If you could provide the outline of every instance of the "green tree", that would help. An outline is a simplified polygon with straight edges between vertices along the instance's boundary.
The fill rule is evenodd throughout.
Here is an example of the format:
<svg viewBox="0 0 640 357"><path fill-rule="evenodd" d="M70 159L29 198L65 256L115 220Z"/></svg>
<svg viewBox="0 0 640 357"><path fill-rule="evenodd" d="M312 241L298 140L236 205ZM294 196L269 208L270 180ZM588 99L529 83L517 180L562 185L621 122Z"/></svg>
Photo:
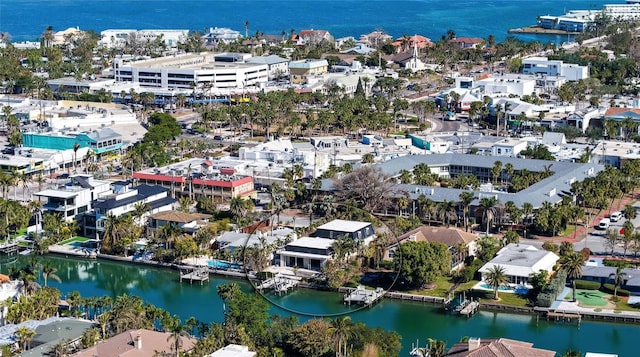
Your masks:
<svg viewBox="0 0 640 357"><path fill-rule="evenodd" d="M576 287L575 280L580 278L583 273L583 267L585 259L583 255L577 252L572 252L574 253L568 255L565 259L562 267L566 272L568 277L572 280L573 298L574 303L576 300Z"/></svg>
<svg viewBox="0 0 640 357"><path fill-rule="evenodd" d="M614 283L614 299L617 299L617 292L619 287L624 284L629 277L628 274L622 271L622 266L618 266L617 268L616 266L616 272L609 275L609 279L613 281Z"/></svg>
<svg viewBox="0 0 640 357"><path fill-rule="evenodd" d="M399 277L415 287L422 287L424 284L433 282L436 278L450 272L452 259L451 253L445 244L433 242L412 242L401 243L397 248L393 261L394 270L399 272Z"/></svg>

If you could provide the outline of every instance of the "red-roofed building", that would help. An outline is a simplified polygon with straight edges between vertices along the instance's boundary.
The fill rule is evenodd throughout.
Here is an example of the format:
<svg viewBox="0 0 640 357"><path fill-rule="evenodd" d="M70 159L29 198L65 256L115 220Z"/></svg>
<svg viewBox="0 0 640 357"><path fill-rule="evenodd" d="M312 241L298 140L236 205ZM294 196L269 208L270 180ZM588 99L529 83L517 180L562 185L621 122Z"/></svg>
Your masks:
<svg viewBox="0 0 640 357"><path fill-rule="evenodd" d="M413 36L405 36L397 39L391 44L397 48L397 52L411 52L414 47L414 43L418 49L422 49L431 47L435 44L428 38L420 35L415 35Z"/></svg>
<svg viewBox="0 0 640 357"><path fill-rule="evenodd" d="M532 343L502 338L496 339L469 338L468 342L457 343L447 352L446 357L536 357L554 357L557 353L554 351L534 348Z"/></svg>
<svg viewBox="0 0 640 357"><path fill-rule="evenodd" d="M457 44L463 49L474 48L476 48L486 40L479 38L459 37L461 38L455 38L451 40L450 39L450 43Z"/></svg>

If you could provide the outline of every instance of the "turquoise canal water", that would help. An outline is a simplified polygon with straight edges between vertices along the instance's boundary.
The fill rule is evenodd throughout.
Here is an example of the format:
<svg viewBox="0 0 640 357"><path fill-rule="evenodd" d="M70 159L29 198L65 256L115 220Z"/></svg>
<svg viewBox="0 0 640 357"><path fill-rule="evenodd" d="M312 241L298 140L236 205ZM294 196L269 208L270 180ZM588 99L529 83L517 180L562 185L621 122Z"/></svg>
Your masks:
<svg viewBox="0 0 640 357"><path fill-rule="evenodd" d="M559 324L537 319L533 316L500 313L482 312L468 319L444 314L439 307L418 303L384 300L370 308L350 313L351 319L361 321L370 326L396 331L402 336L403 348L401 356L407 356L412 344L418 339L422 346L427 337L445 340L449 347L463 336L484 337L505 337L533 342L535 346L563 352L570 347L583 351L618 353L622 357L638 356L635 338L640 332L640 326L583 321L579 329L575 324ZM215 278L201 286L197 284L180 283L177 271L101 260L89 261L58 257L42 257L57 268L62 284L49 280L49 284L61 290L65 294L77 289L83 296L106 295L114 297L126 293L140 296L146 301L180 316L183 320L191 316L203 321L223 321L222 302L216 294L217 285L235 281L246 291L252 291L251 285L243 281ZM309 314L332 314L344 312L348 308L341 304L341 294L300 289L284 297L268 296L272 300L288 309L306 312L299 319L306 320ZM7 273L10 267L20 262L10 263L5 258L0 260L0 272ZM293 313L273 305L270 312L288 315Z"/></svg>

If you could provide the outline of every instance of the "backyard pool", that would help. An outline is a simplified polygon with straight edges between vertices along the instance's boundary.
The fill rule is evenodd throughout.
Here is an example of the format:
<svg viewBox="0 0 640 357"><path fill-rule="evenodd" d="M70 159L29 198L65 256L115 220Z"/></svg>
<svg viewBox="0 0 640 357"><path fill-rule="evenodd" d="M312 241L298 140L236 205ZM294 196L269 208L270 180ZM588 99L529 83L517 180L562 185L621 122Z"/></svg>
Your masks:
<svg viewBox="0 0 640 357"><path fill-rule="evenodd" d="M242 269L240 265L234 263L230 263L225 261L214 259L213 260L209 260L207 263L208 266L217 269L226 270L231 269L240 270Z"/></svg>
<svg viewBox="0 0 640 357"><path fill-rule="evenodd" d="M520 295L526 295L528 292L529 288L525 286L521 285L517 285L519 286L499 286L498 291L513 293ZM493 287L484 282L480 282L474 286L474 289L478 289L489 290L493 291Z"/></svg>

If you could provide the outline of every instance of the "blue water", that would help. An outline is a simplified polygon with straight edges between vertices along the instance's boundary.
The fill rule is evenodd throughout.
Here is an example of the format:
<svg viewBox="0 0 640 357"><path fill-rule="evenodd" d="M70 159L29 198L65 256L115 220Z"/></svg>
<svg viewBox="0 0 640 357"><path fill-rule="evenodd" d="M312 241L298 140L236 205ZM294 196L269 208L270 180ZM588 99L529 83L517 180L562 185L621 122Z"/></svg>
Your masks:
<svg viewBox="0 0 640 357"><path fill-rule="evenodd" d="M514 290L510 287L504 286L499 286L498 289L500 291L510 291ZM486 284L482 284L481 287L485 289L492 290L493 290L493 286L488 285Z"/></svg>
<svg viewBox="0 0 640 357"><path fill-rule="evenodd" d="M210 27L229 27L244 33L244 22L249 21L249 33L253 35L257 31L275 34L308 28L327 29L336 37L349 36L358 36L379 28L395 37L404 35L421 34L436 40L450 28L459 36L487 37L491 33L499 40L506 38L508 29L534 24L538 15L561 15L565 10L582 9L600 9L603 3L622 3L622 0L537 0L468 0L460 1L438 0L200 0L91 0L1 0L0 5L0 31L10 32L13 41L36 40L49 24L56 30L77 26L84 30L90 29L98 31L111 28L130 29L179 28L202 31ZM547 36L523 35L522 39L561 42L567 40L566 36Z"/></svg>

